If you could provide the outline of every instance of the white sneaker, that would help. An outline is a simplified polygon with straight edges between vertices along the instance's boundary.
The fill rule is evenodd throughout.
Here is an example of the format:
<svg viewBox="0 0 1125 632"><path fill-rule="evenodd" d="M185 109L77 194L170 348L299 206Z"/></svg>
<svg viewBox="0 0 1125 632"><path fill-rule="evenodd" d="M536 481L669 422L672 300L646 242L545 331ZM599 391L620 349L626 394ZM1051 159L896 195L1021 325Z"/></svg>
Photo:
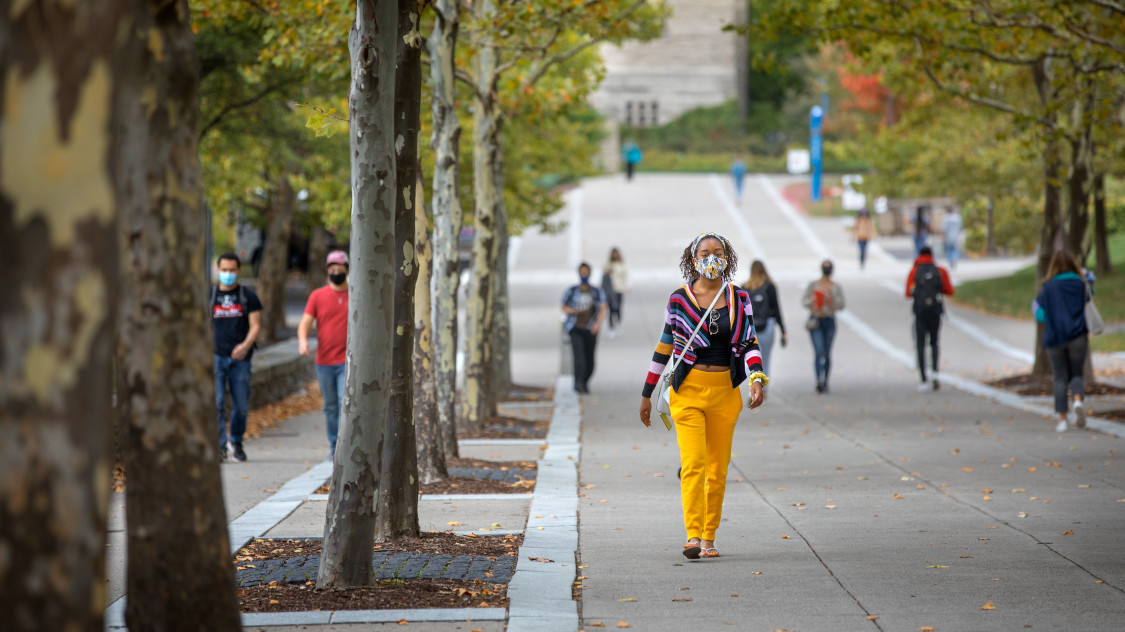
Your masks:
<svg viewBox="0 0 1125 632"><path fill-rule="evenodd" d="M924 381L918 386L917 391L920 393L926 393L931 392L932 388L930 382Z"/></svg>
<svg viewBox="0 0 1125 632"><path fill-rule="evenodd" d="M1068 428L1068 422L1065 420L1060 420L1056 425L1054 430L1056 433L1060 433L1065 432Z"/></svg>
<svg viewBox="0 0 1125 632"><path fill-rule="evenodd" d="M1086 427L1086 415L1082 401L1074 402L1075 424L1077 428L1081 429Z"/></svg>

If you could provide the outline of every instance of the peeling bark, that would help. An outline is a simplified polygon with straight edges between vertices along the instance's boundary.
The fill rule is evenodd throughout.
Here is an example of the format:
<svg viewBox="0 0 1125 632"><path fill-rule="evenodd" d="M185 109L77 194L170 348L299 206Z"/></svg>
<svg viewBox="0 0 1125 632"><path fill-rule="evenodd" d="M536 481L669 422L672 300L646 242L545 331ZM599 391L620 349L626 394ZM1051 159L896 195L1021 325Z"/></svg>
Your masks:
<svg viewBox="0 0 1125 632"><path fill-rule="evenodd" d="M461 128L456 107L454 61L459 25L459 0L435 0L432 5L435 15L433 34L427 40L431 72L433 133L431 147L435 155L432 193L434 222L433 333L435 365L435 392L438 420L446 456L459 457L456 429L457 376L456 359L458 344L459 238L463 219L458 190L458 159Z"/></svg>
<svg viewBox="0 0 1125 632"><path fill-rule="evenodd" d="M1059 242L1061 225L1060 150L1058 140L1050 140L1044 144L1043 158L1044 178L1044 193L1043 222L1040 229L1035 290L1036 294L1045 279L1050 260L1056 248L1062 246ZM1040 106L1044 112L1050 112L1054 94L1051 82L1051 69L1049 60L1044 60L1033 67L1033 77L1040 100ZM1051 375L1051 367L1043 343L1043 323L1037 323L1034 345L1035 357L1031 375L1043 377Z"/></svg>
<svg viewBox="0 0 1125 632"><path fill-rule="evenodd" d="M287 173L283 173L277 179L270 207L270 219L265 235L265 242L258 272L257 292L262 303L261 327L257 342L262 345L268 345L278 340L277 330L285 328L285 285L288 269L288 254L293 222L296 212L296 196Z"/></svg>
<svg viewBox="0 0 1125 632"><path fill-rule="evenodd" d="M376 541L382 541L419 536L418 505L418 485L414 409L414 290L419 273L415 243L416 204L418 187L418 137L421 96L421 48L412 44L419 19L417 0L398 0L398 43L395 82L394 129L396 153L397 191L394 219L396 263L393 306L395 331L391 353L392 365L391 399L385 434L380 493L376 524Z"/></svg>
<svg viewBox="0 0 1125 632"><path fill-rule="evenodd" d="M426 213L422 174L419 166L415 210L415 247L419 273L415 286L414 305L414 407L416 455L419 483L424 484L448 478L441 428L437 415L435 392L434 348L431 317L432 313L431 284L433 273L433 250L429 224Z"/></svg>
<svg viewBox="0 0 1125 632"><path fill-rule="evenodd" d="M126 621L130 630L237 630L241 628L233 574L219 466L208 297L204 266L208 228L197 139L199 71L187 1L146 0L133 36L144 45L138 59L138 91L119 101L126 116L116 133L123 154L118 227L121 243L121 317L118 324L119 358L123 380L119 387L119 406L126 425L123 465L129 477L126 495L128 545Z"/></svg>
<svg viewBox="0 0 1125 632"><path fill-rule="evenodd" d="M494 333L493 365L494 369L492 394L493 410L497 400L507 397L512 385L511 364L511 323L508 284L509 230L508 215L504 201L503 192L504 188L502 148L498 148L494 165L495 190L499 192L496 208L496 253L494 285L494 321L491 329Z"/></svg>
<svg viewBox="0 0 1125 632"><path fill-rule="evenodd" d="M371 548L375 531L375 511L379 489L385 421L390 401L391 356L383 351L392 346L394 336L392 307L394 299L395 261L394 216L397 194L394 149L394 70L397 41L397 8L393 3L359 0L356 4L356 17L349 36L352 80L349 101L352 192L352 241L345 390L340 432L327 511L322 557L316 586L320 589L373 584Z"/></svg>
<svg viewBox="0 0 1125 632"><path fill-rule="evenodd" d="M1094 211L1094 232L1096 259L1096 265L1095 269L1097 274L1108 274L1114 272L1108 249L1108 239L1107 216L1105 185L1105 173L1099 171L1095 176L1093 181Z"/></svg>
<svg viewBox="0 0 1125 632"><path fill-rule="evenodd" d="M6 107L0 121L0 288L0 473L0 581L4 585L2 628L15 632L46 630L102 631L103 622L106 512L110 485L112 362L118 285L115 182L117 155L110 133L122 115L115 105L131 71L125 38L115 36L131 27L135 3L111 0L96 4L30 0L0 9L0 102Z"/></svg>

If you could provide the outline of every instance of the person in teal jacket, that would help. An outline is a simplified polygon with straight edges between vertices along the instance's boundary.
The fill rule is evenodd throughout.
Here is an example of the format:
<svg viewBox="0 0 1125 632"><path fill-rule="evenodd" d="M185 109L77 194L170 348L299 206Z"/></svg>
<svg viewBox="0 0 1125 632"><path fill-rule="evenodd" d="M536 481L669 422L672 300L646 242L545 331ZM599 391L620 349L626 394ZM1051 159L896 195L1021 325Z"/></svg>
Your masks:
<svg viewBox="0 0 1125 632"><path fill-rule="evenodd" d="M1047 277L1033 305L1037 321L1044 323L1044 343L1052 368L1055 411L1060 415L1054 431L1062 432L1068 429L1068 391L1072 400L1076 427L1084 428L1086 424L1084 405L1084 370L1089 350L1087 325L1085 317L1085 305L1091 296L1076 259L1063 249L1054 254L1049 265Z"/></svg>
<svg viewBox="0 0 1125 632"><path fill-rule="evenodd" d="M635 142L631 141L627 141L623 150L623 153L626 165L626 172L627 180L631 181L637 165L642 161L643 157L641 150Z"/></svg>

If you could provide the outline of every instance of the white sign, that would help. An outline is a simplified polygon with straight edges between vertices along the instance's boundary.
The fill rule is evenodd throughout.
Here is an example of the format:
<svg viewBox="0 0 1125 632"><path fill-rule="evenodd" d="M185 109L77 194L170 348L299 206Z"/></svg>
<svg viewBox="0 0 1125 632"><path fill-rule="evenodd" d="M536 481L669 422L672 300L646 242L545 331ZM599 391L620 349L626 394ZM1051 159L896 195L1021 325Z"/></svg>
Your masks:
<svg viewBox="0 0 1125 632"><path fill-rule="evenodd" d="M801 174L808 173L811 168L811 158L808 149L795 149L787 151L787 171L791 174Z"/></svg>
<svg viewBox="0 0 1125 632"><path fill-rule="evenodd" d="M878 196L874 202L874 206L875 212L880 214L884 213L888 211L888 202L886 196Z"/></svg>
<svg viewBox="0 0 1125 632"><path fill-rule="evenodd" d="M851 211L858 211L863 209L866 204L866 198L865 194L856 191L850 187L844 189L841 198L841 203L844 210Z"/></svg>

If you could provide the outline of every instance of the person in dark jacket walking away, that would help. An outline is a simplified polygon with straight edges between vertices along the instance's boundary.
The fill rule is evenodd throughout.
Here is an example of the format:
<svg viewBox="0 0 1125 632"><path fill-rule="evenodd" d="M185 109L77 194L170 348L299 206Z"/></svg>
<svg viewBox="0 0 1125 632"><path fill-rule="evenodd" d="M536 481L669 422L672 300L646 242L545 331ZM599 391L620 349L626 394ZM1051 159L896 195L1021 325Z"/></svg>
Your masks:
<svg viewBox="0 0 1125 632"><path fill-rule="evenodd" d="M589 394L588 382L594 371L597 335L606 315L607 307L603 292L597 287L590 285L591 267L583 262L578 269L580 283L567 289L563 294L561 310L567 315L564 327L570 338L573 357L574 389L580 394Z"/></svg>
<svg viewBox="0 0 1125 632"><path fill-rule="evenodd" d="M944 312L943 295L953 296L954 291L947 271L934 263L932 249L928 246L923 246L907 279L905 296L913 299L914 327L918 367L922 378L918 392L927 392L940 389L940 384L937 377L939 362L939 335L942 316ZM932 373L928 381L925 360L925 349L927 338L931 347Z"/></svg>
<svg viewBox="0 0 1125 632"><path fill-rule="evenodd" d="M773 344L779 329L781 347L787 347L787 336L776 288L768 274L762 261L756 260L752 263L750 279L742 286L748 292L751 303L754 320L754 328L763 360L764 371L767 375L771 374L770 368Z"/></svg>
<svg viewBox="0 0 1125 632"><path fill-rule="evenodd" d="M246 427L250 389L251 361L255 344L260 328L262 303L254 292L238 284L237 278L240 270L240 258L233 253L224 253L218 259L219 284L212 287L209 309L213 327L213 357L215 396L220 454L225 459L228 455L228 447L235 460L243 461L247 458L243 448L243 437ZM228 433L227 422L224 418L225 396L229 382L231 397L231 410Z"/></svg>
<svg viewBox="0 0 1125 632"><path fill-rule="evenodd" d="M1084 370L1088 352L1088 328L1085 316L1085 304L1091 297L1076 260L1067 251L1059 250L1052 256L1047 273L1048 280L1044 282L1034 304L1036 320L1044 324L1044 344L1052 367L1055 410L1059 416L1055 431L1062 432L1068 429L1068 389L1072 399L1076 427L1083 428L1087 425L1084 407Z"/></svg>

